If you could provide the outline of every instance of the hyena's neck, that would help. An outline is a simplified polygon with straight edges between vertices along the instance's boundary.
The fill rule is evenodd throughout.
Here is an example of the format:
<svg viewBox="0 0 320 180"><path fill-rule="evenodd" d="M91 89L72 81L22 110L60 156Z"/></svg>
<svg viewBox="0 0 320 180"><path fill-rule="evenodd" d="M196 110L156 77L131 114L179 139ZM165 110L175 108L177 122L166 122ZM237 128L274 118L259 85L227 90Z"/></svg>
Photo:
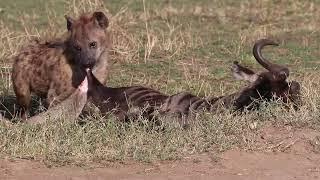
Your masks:
<svg viewBox="0 0 320 180"><path fill-rule="evenodd" d="M75 56L72 51L72 43L71 43L69 35L64 35L61 37L52 39L44 42L40 42L39 44L42 45L46 46L46 47L51 49L55 49L57 55L61 53L61 57L62 55L67 61L70 65L74 65L76 61Z"/></svg>
<svg viewBox="0 0 320 180"><path fill-rule="evenodd" d="M108 48L105 48L105 49L101 54L95 65L92 70L93 73L100 83L101 82L102 84L106 84L106 82L108 77L109 67L110 66L109 61L109 52Z"/></svg>
<svg viewBox="0 0 320 180"><path fill-rule="evenodd" d="M65 50L69 43L66 42L69 42L70 38L70 34L69 33L65 33L61 36L59 37L55 37L52 39L38 42L41 44L43 44L50 48L62 49ZM35 40L38 41L40 40Z"/></svg>

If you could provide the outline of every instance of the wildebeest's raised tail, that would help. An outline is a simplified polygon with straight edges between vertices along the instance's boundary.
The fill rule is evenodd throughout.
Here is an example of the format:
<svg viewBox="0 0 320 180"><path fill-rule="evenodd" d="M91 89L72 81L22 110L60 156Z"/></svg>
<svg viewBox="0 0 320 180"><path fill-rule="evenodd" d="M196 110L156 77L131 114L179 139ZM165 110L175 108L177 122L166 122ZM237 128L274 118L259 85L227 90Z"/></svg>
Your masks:
<svg viewBox="0 0 320 180"><path fill-rule="evenodd" d="M261 39L255 42L253 49L253 54L258 63L271 72L275 75L276 75L275 78L276 81L281 81L286 79L289 75L289 69L286 67L276 64L272 63L265 58L262 54L262 52L261 52L264 47L268 45L278 46L279 44L269 39Z"/></svg>

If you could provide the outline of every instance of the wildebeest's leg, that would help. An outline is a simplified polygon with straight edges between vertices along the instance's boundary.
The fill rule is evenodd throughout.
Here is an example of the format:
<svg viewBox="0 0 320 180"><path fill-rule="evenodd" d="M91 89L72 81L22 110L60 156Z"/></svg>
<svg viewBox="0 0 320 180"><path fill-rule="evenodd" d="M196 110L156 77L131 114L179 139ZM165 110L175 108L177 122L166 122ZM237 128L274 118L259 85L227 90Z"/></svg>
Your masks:
<svg viewBox="0 0 320 180"><path fill-rule="evenodd" d="M256 74L251 70L245 67L240 65L236 60L231 67L231 70L234 77L239 80L243 80L247 81L251 83L257 80L258 76L257 74Z"/></svg>
<svg viewBox="0 0 320 180"><path fill-rule="evenodd" d="M47 95L46 103L46 107L49 108L54 106L58 104L64 100L72 94L75 90L74 88L67 88L68 87L73 87L71 86L64 86L66 89L64 93L60 93L56 92L58 91L57 87L60 87L57 85L53 83L55 82L52 82L50 86L50 88ZM71 93L66 93L69 92ZM61 95L58 95L59 94Z"/></svg>

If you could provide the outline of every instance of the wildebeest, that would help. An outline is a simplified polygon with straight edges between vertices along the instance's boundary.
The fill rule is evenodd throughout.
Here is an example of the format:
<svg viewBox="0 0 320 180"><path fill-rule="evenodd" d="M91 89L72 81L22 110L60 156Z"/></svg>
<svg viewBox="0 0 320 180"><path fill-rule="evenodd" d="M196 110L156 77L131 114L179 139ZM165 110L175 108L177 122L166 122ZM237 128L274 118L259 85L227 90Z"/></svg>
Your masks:
<svg viewBox="0 0 320 180"><path fill-rule="evenodd" d="M255 73L251 70L241 65L235 61L231 69L233 74L237 79L246 80L250 84L234 93L218 97L211 97L207 98L199 97L187 92L184 92L169 96L153 89L140 86L124 87L113 88L105 86L97 80L90 70L87 71L89 86L89 93L88 97L91 98L93 103L99 108L102 113L108 113L113 112L118 118L123 119L127 117L130 108L139 108L144 110L143 115L149 118L156 110L160 114L175 114L182 118L187 117L193 113L203 110L214 112L217 108L222 107L238 111L244 110L245 108L252 109L259 106L261 100L271 100L274 98L279 98L285 103L292 102L295 108L300 100L300 85L297 81L288 82L287 79L289 75L289 69L283 66L271 63L263 57L261 52L263 47L269 45L278 45L275 42L268 39L261 39L255 43L253 50L253 54L259 64L267 70L260 73Z"/></svg>

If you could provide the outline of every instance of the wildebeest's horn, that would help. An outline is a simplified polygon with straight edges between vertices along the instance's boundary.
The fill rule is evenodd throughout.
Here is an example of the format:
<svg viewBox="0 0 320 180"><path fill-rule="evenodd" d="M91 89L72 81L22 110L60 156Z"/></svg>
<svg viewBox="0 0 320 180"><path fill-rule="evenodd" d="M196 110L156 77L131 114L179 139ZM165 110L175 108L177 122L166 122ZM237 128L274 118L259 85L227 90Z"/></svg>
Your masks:
<svg viewBox="0 0 320 180"><path fill-rule="evenodd" d="M253 50L253 54L258 63L271 72L275 73L281 76L285 76L285 78L289 76L289 69L283 66L275 64L272 63L262 56L262 52L261 52L264 47L264 46L271 45L278 46L279 44L271 40L267 39L259 39L254 45Z"/></svg>

